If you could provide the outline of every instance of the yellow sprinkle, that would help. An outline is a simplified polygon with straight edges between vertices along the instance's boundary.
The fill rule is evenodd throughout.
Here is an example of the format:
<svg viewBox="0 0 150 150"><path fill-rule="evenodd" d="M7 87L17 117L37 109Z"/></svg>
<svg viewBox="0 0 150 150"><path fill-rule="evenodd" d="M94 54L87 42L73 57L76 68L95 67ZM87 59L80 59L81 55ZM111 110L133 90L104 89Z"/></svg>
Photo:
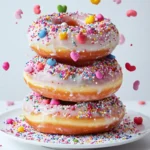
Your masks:
<svg viewBox="0 0 150 150"><path fill-rule="evenodd" d="M66 40L68 38L68 34L65 32L60 32L59 35L59 39L62 40Z"/></svg>
<svg viewBox="0 0 150 150"><path fill-rule="evenodd" d="M93 15L88 16L85 20L86 24L90 24L94 23L95 19L95 16Z"/></svg>
<svg viewBox="0 0 150 150"><path fill-rule="evenodd" d="M50 20L50 16L46 16L46 20Z"/></svg>
<svg viewBox="0 0 150 150"><path fill-rule="evenodd" d="M98 5L101 1L102 0L90 0L92 4Z"/></svg>
<svg viewBox="0 0 150 150"><path fill-rule="evenodd" d="M17 131L20 132L24 132L24 128L25 127L21 126L19 127L18 127Z"/></svg>

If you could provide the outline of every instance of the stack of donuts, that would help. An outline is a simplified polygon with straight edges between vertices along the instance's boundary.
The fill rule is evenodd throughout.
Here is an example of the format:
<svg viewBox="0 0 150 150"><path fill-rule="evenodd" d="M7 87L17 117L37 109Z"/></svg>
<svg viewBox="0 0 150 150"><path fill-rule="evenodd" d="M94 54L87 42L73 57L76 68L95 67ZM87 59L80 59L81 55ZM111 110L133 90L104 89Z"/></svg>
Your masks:
<svg viewBox="0 0 150 150"><path fill-rule="evenodd" d="M55 13L39 17L38 19L29 26L28 33L28 37L31 49L35 51L37 55L26 63L24 71L24 79L27 85L32 89L32 93L25 98L23 109L26 122L36 130L40 132L53 134L72 135L81 135L105 132L115 128L121 121L125 113L125 109L123 103L114 94L121 86L123 77L122 70L115 57L111 54L117 45L119 40L119 34L117 29L113 23L108 19L107 19L101 14L96 15L76 12L74 13L60 12L62 13Z"/></svg>

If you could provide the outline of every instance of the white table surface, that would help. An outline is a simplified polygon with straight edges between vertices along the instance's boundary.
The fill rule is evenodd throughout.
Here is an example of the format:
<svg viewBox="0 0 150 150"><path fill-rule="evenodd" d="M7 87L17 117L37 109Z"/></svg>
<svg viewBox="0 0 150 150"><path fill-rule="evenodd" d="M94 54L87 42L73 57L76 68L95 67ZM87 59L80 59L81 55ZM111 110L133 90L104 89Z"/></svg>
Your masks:
<svg viewBox="0 0 150 150"><path fill-rule="evenodd" d="M48 150L48 148L41 147L32 145L25 144L11 140L12 139L6 139L8 138L4 137L0 134L0 150ZM142 139L138 141L125 145L119 146L117 147L105 148L102 150L150 150L150 134L148 135ZM127 101L123 103L127 106L127 110L128 109L140 112L150 117L150 102L146 102L146 104L144 105L139 105L138 102L135 102ZM6 106L5 102L0 102L0 113L14 108L18 106L22 107L21 106L21 102L15 102L15 105L13 106Z"/></svg>

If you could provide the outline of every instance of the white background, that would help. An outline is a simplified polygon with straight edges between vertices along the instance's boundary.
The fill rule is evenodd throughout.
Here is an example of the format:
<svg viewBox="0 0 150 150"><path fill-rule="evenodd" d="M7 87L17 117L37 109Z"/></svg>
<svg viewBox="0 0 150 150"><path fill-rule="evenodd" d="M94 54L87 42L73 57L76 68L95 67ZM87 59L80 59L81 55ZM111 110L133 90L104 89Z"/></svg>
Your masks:
<svg viewBox="0 0 150 150"><path fill-rule="evenodd" d="M91 13L102 13L106 17L111 18L113 23L118 27L119 31L125 35L126 41L124 45L118 46L114 52L117 59L123 68L124 76L124 81L122 86L117 95L120 96L123 101L129 100L132 101L145 100L149 100L150 68L149 66L150 62L149 54L150 48L149 49L150 39L149 35L150 33L150 0L122 0L122 3L118 5L111 0L101 0L102 2L97 6L91 4L89 0L24 0L1 0L0 7L0 65L5 61L9 61L11 66L8 72L6 72L0 67L0 100L22 100L24 97L30 90L25 84L23 80L22 74L25 64L35 53L31 52L30 48L29 48L26 36L28 26L35 20L38 16L33 13L33 6L37 4L41 5L42 14L46 14L56 12L57 4L67 4L69 12L79 11ZM137 67L136 71L131 73L124 69L124 63L129 62ZM16 20L14 16L15 10L22 9L24 13L22 19L16 24ZM137 10L138 14L137 18L130 18L126 17L126 10L133 9ZM141 84L138 91L133 91L132 85L135 80L140 80ZM130 44L134 44L131 48Z"/></svg>

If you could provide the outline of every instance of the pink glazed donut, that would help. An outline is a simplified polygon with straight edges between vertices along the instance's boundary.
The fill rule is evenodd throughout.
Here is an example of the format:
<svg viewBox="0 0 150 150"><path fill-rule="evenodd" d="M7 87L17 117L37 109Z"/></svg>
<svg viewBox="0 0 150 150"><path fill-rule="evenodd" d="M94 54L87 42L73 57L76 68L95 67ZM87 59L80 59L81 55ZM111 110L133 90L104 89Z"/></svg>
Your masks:
<svg viewBox="0 0 150 150"><path fill-rule="evenodd" d="M105 56L109 54L114 50L117 45L119 41L119 34L117 29L114 24L112 24L110 20L103 17L103 15L99 14L98 15L81 13L75 12L77 13L55 13L39 17L38 19L29 26L28 32L28 36L30 47L39 55L43 57L50 58L54 58L62 62L75 62L77 63L95 60Z"/></svg>
<svg viewBox="0 0 150 150"><path fill-rule="evenodd" d="M66 101L72 101L77 102L90 101L99 100L107 97L116 92L120 87L122 83L122 77L123 77L121 68L117 61L115 59L108 56L99 60L95 61L89 65L87 66L78 67L60 63L53 59L52 58L46 59L39 56L36 56L31 60L27 63L24 72L24 79L30 88L34 91L48 98L52 98L59 99Z"/></svg>

